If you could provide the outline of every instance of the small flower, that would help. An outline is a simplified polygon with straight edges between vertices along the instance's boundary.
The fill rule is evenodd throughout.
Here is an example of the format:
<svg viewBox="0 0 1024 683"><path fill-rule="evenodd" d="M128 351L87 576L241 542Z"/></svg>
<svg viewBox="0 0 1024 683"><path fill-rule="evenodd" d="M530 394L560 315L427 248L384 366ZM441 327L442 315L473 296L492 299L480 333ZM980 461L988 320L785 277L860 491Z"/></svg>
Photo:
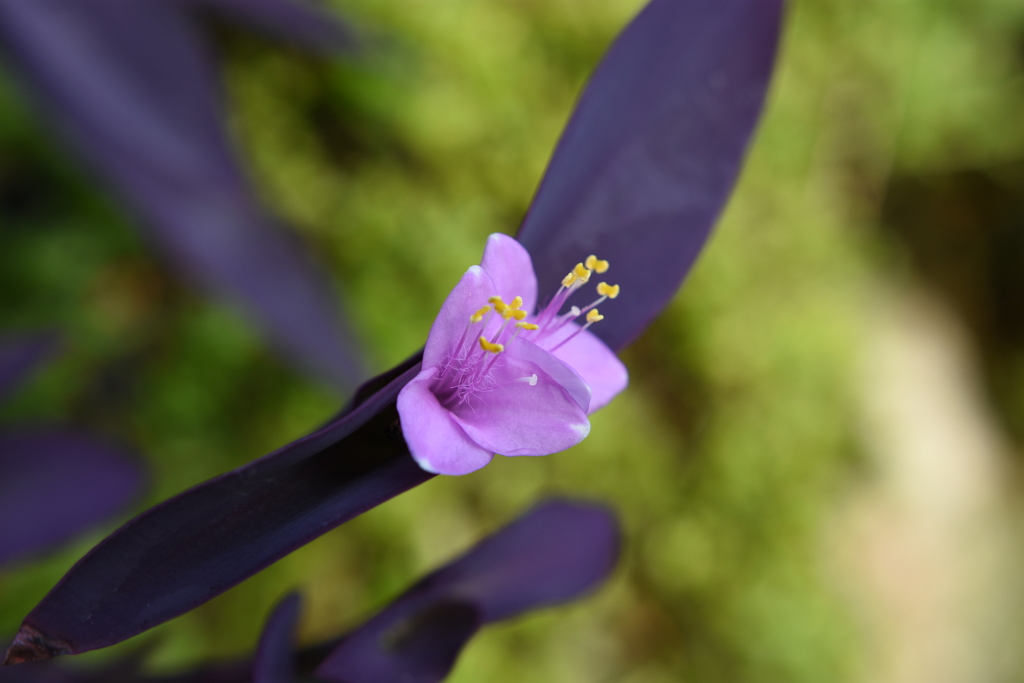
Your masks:
<svg viewBox="0 0 1024 683"><path fill-rule="evenodd" d="M578 444L591 431L587 415L606 404L628 384L628 372L613 352L587 329L603 319L596 305L618 296L619 285L597 284L598 299L584 308L574 306L561 313L570 296L588 283L592 274L606 272L610 263L591 256L570 271L549 303L537 312L537 283L529 254L515 239L499 233L489 237L481 265L470 268L446 300L428 336L421 372L399 393L398 406L404 436L414 458L426 471L451 475L466 474L487 465L494 453L509 455L547 455ZM582 316L586 320L582 326L574 322Z"/></svg>

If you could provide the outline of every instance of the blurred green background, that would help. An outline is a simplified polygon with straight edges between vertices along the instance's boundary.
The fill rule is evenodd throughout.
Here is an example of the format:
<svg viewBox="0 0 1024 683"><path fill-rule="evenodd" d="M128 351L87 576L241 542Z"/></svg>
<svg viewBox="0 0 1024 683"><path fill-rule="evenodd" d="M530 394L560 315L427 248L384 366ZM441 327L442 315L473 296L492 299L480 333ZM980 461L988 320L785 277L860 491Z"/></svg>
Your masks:
<svg viewBox="0 0 1024 683"><path fill-rule="evenodd" d="M306 596L303 642L336 635L547 493L606 500L622 514L627 542L619 571L593 598L486 629L463 654L451 681L667 682L1024 681L1024 658L1019 656L1018 459L1024 431L1024 3L1009 0L793 0L769 103L743 176L711 242L680 294L647 333L623 355L632 375L629 389L593 418L592 436L573 450L545 458L503 459L465 478L439 477L321 538L203 607L118 648L78 658L88 665L155 639L153 670L168 671L249 651L272 604L293 587ZM366 29L373 47L357 61L312 57L240 32L219 28L233 128L266 201L295 227L333 274L374 370L385 370L419 347L445 295L494 231L515 232L584 79L612 39L643 3L635 0L336 0L330 5ZM127 217L43 128L8 74L0 69L0 329L45 326L67 330L67 353L0 411L2 421L66 418L135 445L153 467L155 482L141 508L300 437L330 416L344 398L295 373L272 354L247 321L180 282L142 242ZM61 551L0 572L0 635L9 634L65 570L112 526Z"/></svg>

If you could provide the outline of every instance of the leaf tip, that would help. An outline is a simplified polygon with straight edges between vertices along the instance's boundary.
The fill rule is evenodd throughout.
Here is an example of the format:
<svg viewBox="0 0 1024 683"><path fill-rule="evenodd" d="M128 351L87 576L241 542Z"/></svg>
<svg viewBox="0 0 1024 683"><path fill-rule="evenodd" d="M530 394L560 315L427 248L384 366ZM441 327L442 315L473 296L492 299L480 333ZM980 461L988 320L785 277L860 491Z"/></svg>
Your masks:
<svg viewBox="0 0 1024 683"><path fill-rule="evenodd" d="M52 639L44 635L31 626L24 624L13 642L7 651L3 664L5 666L51 659L58 656L71 653L71 649L67 644L61 641Z"/></svg>

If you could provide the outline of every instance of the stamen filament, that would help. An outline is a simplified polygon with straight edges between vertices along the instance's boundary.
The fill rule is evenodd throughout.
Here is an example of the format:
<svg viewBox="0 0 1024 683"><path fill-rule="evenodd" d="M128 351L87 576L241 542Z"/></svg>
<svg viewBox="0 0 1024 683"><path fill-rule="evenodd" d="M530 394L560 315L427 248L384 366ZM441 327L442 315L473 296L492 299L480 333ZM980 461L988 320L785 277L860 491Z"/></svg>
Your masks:
<svg viewBox="0 0 1024 683"><path fill-rule="evenodd" d="M472 323L468 324L455 348L455 352L454 357L458 358L461 352L467 336L472 326Z"/></svg>
<svg viewBox="0 0 1024 683"><path fill-rule="evenodd" d="M577 278L570 287L561 287L558 292L538 318L538 322L543 328L558 312L571 295L577 291L585 283Z"/></svg>
<svg viewBox="0 0 1024 683"><path fill-rule="evenodd" d="M603 320L604 316L599 314L596 309L587 314L587 323L568 337L549 350L552 353L573 339L578 335L589 328L594 323Z"/></svg>
<svg viewBox="0 0 1024 683"><path fill-rule="evenodd" d="M581 310L577 306L573 305L568 312L558 317L557 321L553 321L551 326L547 329L540 333L548 336L556 333L566 325L572 321L581 314Z"/></svg>
<svg viewBox="0 0 1024 683"><path fill-rule="evenodd" d="M577 336L589 327L593 323L588 323L583 326L568 337L560 342L555 346L548 351L551 353L553 353Z"/></svg>
<svg viewBox="0 0 1024 683"><path fill-rule="evenodd" d="M483 307L470 316L470 321L459 340L455 348L454 358L460 357L466 339L473 324L483 322L483 328L486 329L486 321L493 308L489 305Z"/></svg>
<svg viewBox="0 0 1024 683"><path fill-rule="evenodd" d="M539 329L539 325L533 323L517 322L515 325L515 331L512 338L506 343L510 345L517 338L521 331L525 330L528 331L534 331Z"/></svg>
<svg viewBox="0 0 1024 683"><path fill-rule="evenodd" d="M580 313L585 313L589 311L598 305L604 302L608 297L606 296L602 296L587 306L582 309L580 309Z"/></svg>
<svg viewBox="0 0 1024 683"><path fill-rule="evenodd" d="M509 319L506 318L504 323L495 334L490 341L491 344L496 343L502 334L505 330L509 323Z"/></svg>
<svg viewBox="0 0 1024 683"><path fill-rule="evenodd" d="M576 306L572 306L569 311L561 316L559 317L564 321L571 320L579 316L583 312Z"/></svg>

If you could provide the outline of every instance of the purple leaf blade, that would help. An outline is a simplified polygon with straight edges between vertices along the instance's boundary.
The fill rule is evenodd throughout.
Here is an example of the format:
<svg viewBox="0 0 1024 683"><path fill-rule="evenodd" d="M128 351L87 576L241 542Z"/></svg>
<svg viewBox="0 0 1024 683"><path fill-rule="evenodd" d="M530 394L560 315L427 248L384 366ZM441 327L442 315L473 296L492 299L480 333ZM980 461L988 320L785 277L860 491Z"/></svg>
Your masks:
<svg viewBox="0 0 1024 683"><path fill-rule="evenodd" d="M409 455L399 430L395 401L398 391L419 369L415 366L338 421L261 459L195 487L147 511L112 534L78 562L27 617L4 663L19 663L105 647L142 632L198 606L336 526L433 476L419 468Z"/></svg>
<svg viewBox="0 0 1024 683"><path fill-rule="evenodd" d="M59 543L120 511L138 495L144 480L142 468L121 450L92 438L67 430L23 431L0 433L0 564Z"/></svg>
<svg viewBox="0 0 1024 683"><path fill-rule="evenodd" d="M218 75L188 3L165 1L127 2L120 0L0 0L0 47L9 55L12 66L49 118L107 185L118 193L172 264L207 288L237 303L262 326L275 345L305 368L347 390L362 377L362 365L340 315L337 298L328 279L294 238L274 224L254 199L227 137ZM271 21L277 3L263 0L253 5L253 20ZM218 3L243 15L242 4L223 0Z"/></svg>
<svg viewBox="0 0 1024 683"><path fill-rule="evenodd" d="M462 601L435 600L414 613L391 618L385 623L368 623L349 635L315 672L318 679L340 683L389 683L394 680L409 683L435 683L444 679L453 668L462 649L482 625L480 614L472 605Z"/></svg>
<svg viewBox="0 0 1024 683"><path fill-rule="evenodd" d="M347 683L386 683L399 680L409 683L437 683L450 672L463 646L482 624L512 617L531 609L566 602L591 590L612 572L619 554L620 536L615 516L603 506L555 499L537 505L519 519L478 544L463 557L430 574L361 627L349 634L315 671L318 678Z"/></svg>
<svg viewBox="0 0 1024 683"><path fill-rule="evenodd" d="M253 683L291 683L293 679L294 633L301 608L301 599L298 593L291 593L278 604L268 618L261 635L254 660L252 673Z"/></svg>
<svg viewBox="0 0 1024 683"><path fill-rule="evenodd" d="M601 306L608 319L591 329L613 349L621 348L637 336L675 293L700 251L731 190L763 104L772 69L781 21L782 0L652 0L615 41L590 79L556 149L543 180L517 236L531 254L542 292L554 292L570 267L590 253L612 261L607 281L623 285L620 297Z"/></svg>

